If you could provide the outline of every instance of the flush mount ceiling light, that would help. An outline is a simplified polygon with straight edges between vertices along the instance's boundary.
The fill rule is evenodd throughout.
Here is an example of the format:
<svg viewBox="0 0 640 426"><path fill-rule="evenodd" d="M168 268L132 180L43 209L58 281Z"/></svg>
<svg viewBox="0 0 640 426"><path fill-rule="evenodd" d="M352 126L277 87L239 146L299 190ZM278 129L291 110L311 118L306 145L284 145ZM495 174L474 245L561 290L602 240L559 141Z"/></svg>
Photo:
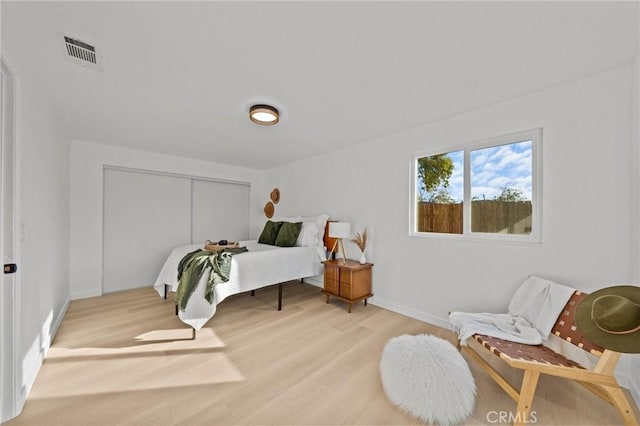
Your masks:
<svg viewBox="0 0 640 426"><path fill-rule="evenodd" d="M255 123L261 125L273 125L279 122L279 113L277 109L271 106L267 105L255 105L250 108L249 118Z"/></svg>

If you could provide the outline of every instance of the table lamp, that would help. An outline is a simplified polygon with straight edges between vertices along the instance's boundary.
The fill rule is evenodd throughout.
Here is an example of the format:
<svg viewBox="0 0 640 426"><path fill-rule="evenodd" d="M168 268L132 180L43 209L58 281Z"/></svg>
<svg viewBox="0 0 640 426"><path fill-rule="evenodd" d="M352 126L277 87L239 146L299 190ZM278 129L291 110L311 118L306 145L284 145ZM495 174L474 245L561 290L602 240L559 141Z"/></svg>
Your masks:
<svg viewBox="0 0 640 426"><path fill-rule="evenodd" d="M331 250L329 254L329 259L335 251L336 246L338 242L342 253L343 263L346 264L346 256L343 244L343 238L350 238L351 234L351 223L345 222L329 222L328 236L331 238L335 238L335 241Z"/></svg>

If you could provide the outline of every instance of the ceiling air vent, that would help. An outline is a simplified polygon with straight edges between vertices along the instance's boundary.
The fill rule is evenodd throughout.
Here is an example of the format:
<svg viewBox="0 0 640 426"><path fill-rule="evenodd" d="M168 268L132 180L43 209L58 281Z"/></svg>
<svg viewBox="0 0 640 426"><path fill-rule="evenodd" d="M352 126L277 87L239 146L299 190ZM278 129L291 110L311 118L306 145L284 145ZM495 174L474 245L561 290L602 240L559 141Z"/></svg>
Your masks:
<svg viewBox="0 0 640 426"><path fill-rule="evenodd" d="M67 60L80 65L102 71L102 63L98 48L95 46L75 38L64 35L61 35L66 58Z"/></svg>

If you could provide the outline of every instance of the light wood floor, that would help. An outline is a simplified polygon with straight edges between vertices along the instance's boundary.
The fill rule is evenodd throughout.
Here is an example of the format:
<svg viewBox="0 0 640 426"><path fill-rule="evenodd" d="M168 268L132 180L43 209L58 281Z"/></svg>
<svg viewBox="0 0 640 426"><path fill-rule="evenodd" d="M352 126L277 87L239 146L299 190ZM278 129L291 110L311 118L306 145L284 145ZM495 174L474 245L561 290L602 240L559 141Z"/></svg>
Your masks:
<svg viewBox="0 0 640 426"><path fill-rule="evenodd" d="M379 378L379 362L382 349L390 338L398 335L428 333L454 341L450 332L371 305L357 304L349 315L343 302L333 301L327 305L318 287L292 282L284 285L284 310L277 312L277 287L262 289L253 298L246 293L229 298L219 305L216 315L198 334L196 341L190 340L191 330L174 316L172 302L163 300L150 288L127 291L84 300L73 301L54 341L22 413L6 425L188 425L279 424L298 425L367 424L371 425L416 424L420 422L402 413L386 399ZM612 408L577 385L564 380L542 377L533 406L538 424L585 425L619 424L620 420ZM497 424L499 411L514 412L515 405L484 372L470 362L478 389L476 408L467 424Z"/></svg>

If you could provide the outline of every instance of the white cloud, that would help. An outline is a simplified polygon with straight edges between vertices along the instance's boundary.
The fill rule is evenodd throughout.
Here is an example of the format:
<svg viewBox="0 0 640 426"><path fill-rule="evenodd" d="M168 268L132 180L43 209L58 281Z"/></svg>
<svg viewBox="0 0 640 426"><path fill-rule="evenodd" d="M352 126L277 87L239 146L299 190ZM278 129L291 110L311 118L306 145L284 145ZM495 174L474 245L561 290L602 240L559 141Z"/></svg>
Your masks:
<svg viewBox="0 0 640 426"><path fill-rule="evenodd" d="M483 193L488 200L499 194L504 187L520 189L526 198L531 199L532 175L532 156L531 141L511 144L471 151L472 171L471 175L472 195L481 197Z"/></svg>

